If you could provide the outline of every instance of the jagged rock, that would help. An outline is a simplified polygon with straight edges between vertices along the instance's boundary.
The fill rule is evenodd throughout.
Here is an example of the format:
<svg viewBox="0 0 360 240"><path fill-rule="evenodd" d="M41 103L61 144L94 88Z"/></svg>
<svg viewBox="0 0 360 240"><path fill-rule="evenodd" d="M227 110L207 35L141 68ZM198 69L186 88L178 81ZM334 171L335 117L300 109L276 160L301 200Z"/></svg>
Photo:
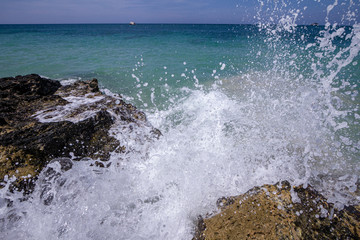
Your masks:
<svg viewBox="0 0 360 240"><path fill-rule="evenodd" d="M204 218L199 217L195 234L193 240L228 239L360 239L360 206L349 206L340 211L334 208L332 204L328 203L324 197L309 186L306 188L299 186L292 188L288 182L285 181L281 183L273 185L265 185L261 187L256 187L244 194L239 196L219 199L217 203L221 212Z"/></svg>
<svg viewBox="0 0 360 240"><path fill-rule="evenodd" d="M121 119L126 124L135 124L146 123L146 116L130 104L126 104L122 99L106 95L99 91L98 83L96 79L89 81L79 81L69 85L62 86L58 81L42 78L37 74L18 76L14 78L0 78L0 182L4 180L5 176L14 176L18 178L15 186L20 190L25 190L26 194L34 188L34 181L48 162L55 158L70 157L81 159L90 157L102 161L107 161L112 151L120 153L125 152L125 147L117 140L108 133L109 129L113 126L115 119ZM155 128L153 132L159 134Z"/></svg>

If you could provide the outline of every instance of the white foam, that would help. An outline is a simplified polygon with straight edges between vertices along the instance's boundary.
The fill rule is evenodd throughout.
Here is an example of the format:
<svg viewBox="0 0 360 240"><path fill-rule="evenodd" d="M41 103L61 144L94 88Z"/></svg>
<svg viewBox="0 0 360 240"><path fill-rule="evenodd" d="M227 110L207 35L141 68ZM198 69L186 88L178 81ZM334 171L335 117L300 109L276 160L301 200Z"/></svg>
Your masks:
<svg viewBox="0 0 360 240"><path fill-rule="evenodd" d="M315 156L327 165L332 163L333 157L324 154L331 154L327 145L328 132L319 125L317 113L312 106L317 98L317 93L310 88L299 86L288 89L284 84L286 80L274 75L272 79L262 77L261 72L232 79L225 79L220 89L207 91L183 89L190 94L169 109L148 114L148 118L154 125L162 130L163 136L158 140L149 140L151 127L146 124L142 126L135 123L130 126L118 119L110 131L126 148L127 154L113 153L110 160L112 166L102 169L89 166L91 162L75 162L72 169L64 173L51 185L54 198L50 205L44 205L41 195L43 186L39 185L29 201L14 204L17 214L21 217L19 221L6 223L7 239L47 239L51 238L64 239L152 239L191 239L192 235L193 223L199 214L205 214L216 209L216 200L220 197L240 194L255 186L287 179L293 184L310 183L314 170L321 171ZM355 178L341 178L349 185L354 184ZM70 98L72 102L86 103L86 99ZM296 203L296 194L291 194ZM232 90L238 94L233 97Z"/></svg>
<svg viewBox="0 0 360 240"><path fill-rule="evenodd" d="M163 133L159 140L150 137L152 128L149 124L133 123L129 124L114 116L116 121L110 132L127 149L125 154L112 153L109 168L89 167L94 161L75 162L72 169L62 174L50 184L55 198L50 205L44 205L41 195L44 186L37 185L35 192L28 201L20 202L19 197L0 189L1 199L11 198L15 201L13 207L6 209L0 205L1 217L6 216L0 226L1 231L6 233L6 239L191 239L194 222L198 215L216 211L216 200L220 197L241 194L253 187L288 179L292 185L311 184L339 207L360 199L350 199L350 195L356 191L359 170L356 163L360 143L341 133L351 127L346 121L340 121L349 111L334 107L335 92L332 82L343 68L351 63L359 52L359 25L355 25L350 37L350 45L333 54L335 50L333 40L343 34L343 30L324 32L315 44L308 44L304 50L316 51L308 63L314 75L305 77L301 73L297 75L282 64L290 58L296 67L296 55L276 55L273 60L274 68L263 71L250 71L231 78L221 79L221 84L214 84L205 91L192 70L196 90L179 89L187 94L169 97L170 107L163 110L156 109L147 114L149 121ZM280 26L261 25L260 29L268 30L269 38L264 40L281 53L287 50L280 40L279 31L293 32L300 12L292 10L280 17ZM70 103L49 113L43 111L35 115L43 122L50 117L56 120L68 119L67 114L82 104L96 104L101 98L78 98L68 98ZM157 91L151 88L150 102L155 103ZM357 148L350 155L344 148L352 145ZM294 202L301 201L292 189L291 195ZM140 85L138 100L145 99ZM329 14L337 5L337 1L327 9ZM165 83L163 91L172 91L169 85ZM319 209L322 217L328 214L324 209ZM320 58L326 62L320 65L316 58ZM225 70L225 63L220 63L220 70ZM133 78L139 83L139 78L133 74ZM261 1L261 7L268 3ZM39 181L47 177L41 175ZM325 72L323 66L330 68ZM296 215L303 214L301 209ZM182 77L191 78L182 73ZM332 27L328 22L327 29ZM266 54L262 49L261 56ZM92 114L86 112L85 117Z"/></svg>
<svg viewBox="0 0 360 240"><path fill-rule="evenodd" d="M84 96L75 96L63 97L69 103L61 106L59 105L54 108L47 109L36 112L33 116L37 118L41 122L45 123L46 122L70 121L75 123L83 120L93 116L97 111L95 110L86 110L89 106L95 104L100 101L104 99L104 95L97 96L91 93ZM82 108L84 109L81 113L73 114L72 113L77 110Z"/></svg>
<svg viewBox="0 0 360 240"><path fill-rule="evenodd" d="M225 63L221 63L221 65L220 70L224 70L226 66L226 64Z"/></svg>

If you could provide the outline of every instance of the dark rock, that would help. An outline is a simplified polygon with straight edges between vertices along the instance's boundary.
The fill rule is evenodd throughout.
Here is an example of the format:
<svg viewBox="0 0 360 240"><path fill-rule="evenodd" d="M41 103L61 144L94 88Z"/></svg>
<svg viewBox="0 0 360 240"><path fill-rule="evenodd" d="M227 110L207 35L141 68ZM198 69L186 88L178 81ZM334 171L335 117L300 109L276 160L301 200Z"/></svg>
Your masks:
<svg viewBox="0 0 360 240"><path fill-rule="evenodd" d="M288 182L285 181L281 183L273 185L265 185L261 187L256 187L244 194L239 196L219 199L218 204L221 212L206 218L199 218L193 239L199 239L203 240L210 239L360 239L360 226L359 222L360 214L360 206L349 206L340 211L331 204L327 202L325 198L310 186L306 188L299 186L292 188Z"/></svg>
<svg viewBox="0 0 360 240"><path fill-rule="evenodd" d="M4 117L0 117L0 126L8 125L7 124L7 122Z"/></svg>
<svg viewBox="0 0 360 240"><path fill-rule="evenodd" d="M99 90L98 84L98 80L94 78L94 79L89 82L89 87L90 87L92 92L98 92Z"/></svg>
<svg viewBox="0 0 360 240"><path fill-rule="evenodd" d="M55 93L61 86L61 85L58 81L42 78L39 75L33 74L29 75L23 76L18 76L14 78L2 78L0 82L0 89L2 97L24 97L24 98L28 97L29 100L34 99L29 96L37 97L51 95Z"/></svg>
<svg viewBox="0 0 360 240"><path fill-rule="evenodd" d="M21 77L23 76L18 76L14 78L4 78L0 79L0 116L1 122L0 126L11 125L12 121L26 121L25 117L27 118L31 114L38 110L38 101L47 102L52 102L60 99L58 96L53 95L62 85L57 81L42 78L38 75L32 74Z"/></svg>
<svg viewBox="0 0 360 240"><path fill-rule="evenodd" d="M139 111L132 105L126 104L123 100L102 94L99 90L97 79L89 81L79 81L72 84L63 86L57 81L42 78L38 75L33 74L25 76L18 76L14 78L0 78L0 183L6 176L14 176L18 179L15 185L15 189L22 190L26 193L31 192L38 175L47 164L54 158L67 158L80 159L91 158L105 161L109 159L111 152L123 153L127 150L113 137L109 135L108 131L113 126L115 119L121 119L132 128L131 124L147 124L145 114ZM154 132L159 131L154 128Z"/></svg>

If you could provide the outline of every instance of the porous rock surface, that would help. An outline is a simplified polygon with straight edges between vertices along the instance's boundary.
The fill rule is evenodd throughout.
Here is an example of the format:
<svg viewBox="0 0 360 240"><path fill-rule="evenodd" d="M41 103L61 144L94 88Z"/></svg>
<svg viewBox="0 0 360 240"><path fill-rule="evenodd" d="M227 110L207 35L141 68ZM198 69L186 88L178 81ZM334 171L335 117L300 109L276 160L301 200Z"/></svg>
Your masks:
<svg viewBox="0 0 360 240"><path fill-rule="evenodd" d="M0 183L13 175L18 179L14 185L17 190L22 190L26 193L30 192L38 175L48 162L55 158L64 157L71 157L76 160L88 157L99 160L97 165L104 166L104 161L108 160L111 152L121 153L126 151L125 147L116 139L110 135L108 130L114 125L114 119L120 119L124 125L139 124L147 124L145 114L130 104L126 104L120 97L108 96L99 91L98 83L96 79L89 81L80 81L67 85L62 86L58 81L43 78L35 74L30 75L4 78L0 79ZM154 129L154 134L160 134L158 130Z"/></svg>
<svg viewBox="0 0 360 240"><path fill-rule="evenodd" d="M274 185L265 185L261 187L255 187L244 194L239 196L219 199L217 203L220 212L203 218L199 217L195 234L193 240L258 239L360 239L360 206L348 206L340 211L335 209L333 205L327 202L325 198L310 186L304 188L303 186L291 187L289 183L285 181Z"/></svg>

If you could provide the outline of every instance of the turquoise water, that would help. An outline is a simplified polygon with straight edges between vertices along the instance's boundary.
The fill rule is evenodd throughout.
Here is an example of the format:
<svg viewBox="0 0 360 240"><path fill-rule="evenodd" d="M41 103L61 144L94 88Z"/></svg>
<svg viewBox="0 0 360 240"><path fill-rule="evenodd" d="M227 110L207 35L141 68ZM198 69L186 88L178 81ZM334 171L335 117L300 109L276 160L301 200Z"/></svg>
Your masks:
<svg viewBox="0 0 360 240"><path fill-rule="evenodd" d="M314 43L317 37L324 27L310 26L299 26L294 33L284 33L283 39L274 43L266 42L268 36L265 30L260 31L256 25L202 25L142 24L134 26L123 24L105 24L79 25L72 25L0 25L0 49L2 53L0 57L0 77L11 76L35 73L54 79L80 78L84 79L97 78L103 87L115 92L135 97L138 92L136 77L140 79L142 84L148 83L141 89L149 95L150 88L160 89L165 83L171 87L177 88L186 87L194 87L194 76L195 74L200 84L210 84L217 80L253 71L263 71L272 70L300 74L311 77L312 71L308 61L314 49L310 51L303 51L303 47L310 43ZM350 65L347 69L342 71L346 79L353 78L355 82L359 77L359 67ZM287 66L293 53L297 54L295 61L296 67ZM338 46L344 46L350 42L340 38L335 41ZM274 58L278 58L278 63L273 62ZM351 27L346 27L346 31L351 31ZM225 68L220 70L224 62ZM167 101L166 97L160 101Z"/></svg>
<svg viewBox="0 0 360 240"><path fill-rule="evenodd" d="M58 25L0 25L0 76L4 77L35 73L57 80L98 79L103 91L117 93L146 113L150 123L161 130L163 135L160 139L149 143L145 140L147 134L138 128L136 137L121 130L121 123L111 131L131 152L124 156L113 153L110 160L115 163L108 169L93 170L87 163L77 161L72 169L61 176L65 183L62 187L53 182L52 188L56 195L52 204L46 207L41 201L41 185L28 201L22 202L4 190L0 191L0 216L16 216L0 223L0 229L8 239L48 239L55 236L59 239L191 239L193 224L198 215L214 211L218 197L242 194L254 186L288 180L293 184L311 184L339 207L351 203L358 203L360 199L355 193L359 181L360 137L359 85L360 79L360 27L357 23L352 26L331 25L323 26L298 26L287 22L276 25L198 25L140 24L133 26L122 24ZM15 203L9 210L1 202L11 198Z"/></svg>
<svg viewBox="0 0 360 240"><path fill-rule="evenodd" d="M211 75L214 70L220 70L219 62L224 62L229 66L220 74L224 77L237 74L241 70L248 68L248 64L252 57L249 53L249 43L257 32L257 28L252 25L153 25L148 24L132 26L119 24L107 25L101 24L97 25L23 25L1 26L1 48L3 54L0 60L1 68L0 72L1 76L10 76L34 72L54 79L79 78L98 78L101 84L110 90L124 94L134 95L137 83L132 75L133 73L143 81L148 83L148 88L163 86L166 78L168 84L175 87L192 86L194 81L180 75L185 72L195 70L201 83L209 82L215 79Z"/></svg>

